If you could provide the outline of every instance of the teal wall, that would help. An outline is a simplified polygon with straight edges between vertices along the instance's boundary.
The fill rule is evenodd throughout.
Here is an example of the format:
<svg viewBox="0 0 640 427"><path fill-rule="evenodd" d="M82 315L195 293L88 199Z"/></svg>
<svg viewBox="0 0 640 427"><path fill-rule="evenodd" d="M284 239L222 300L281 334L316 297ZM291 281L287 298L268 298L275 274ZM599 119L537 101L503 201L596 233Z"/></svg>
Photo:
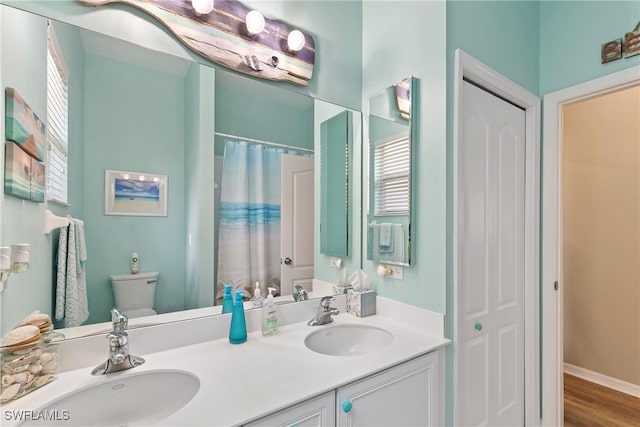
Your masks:
<svg viewBox="0 0 640 427"><path fill-rule="evenodd" d="M185 309L212 306L214 301L214 278L215 264L211 260L215 259L216 252L212 230L214 215L214 156L214 138L211 130L215 127L214 107L215 91L215 69L192 63L185 79L185 162L186 245Z"/></svg>
<svg viewBox="0 0 640 427"><path fill-rule="evenodd" d="M412 237L415 242L415 252L412 257L411 266L404 268L404 280L383 279L376 275L377 264L363 260L364 270L372 277L378 294L387 297L442 313L445 313L446 251L446 111L446 5L444 1L401 1L385 2L365 0L363 4L363 105L362 110L366 112L368 98L395 83L411 75L419 79L415 102L419 103L417 122L415 161L416 169L414 178L416 183L415 220L412 226ZM365 141L367 141L367 125L365 121Z"/></svg>
<svg viewBox="0 0 640 427"><path fill-rule="evenodd" d="M531 92L537 95L540 71L539 62L539 37L540 33L539 2L535 1L447 1L447 190L447 207L449 220L447 224L447 312L446 322L447 336L452 338L453 330L453 282L452 249L453 239L452 226L453 216L452 211L453 201L452 197L453 131L453 87L455 68L455 49L459 48ZM455 343L447 348L447 361L446 418L449 426L453 419L453 354Z"/></svg>
<svg viewBox="0 0 640 427"><path fill-rule="evenodd" d="M264 140L313 150L313 98L294 93L256 81L246 79L227 72L219 71L216 76L215 119L215 131L242 137ZM219 149L224 147L224 138L216 137L216 153L222 155ZM217 142L222 141L222 147Z"/></svg>
<svg viewBox="0 0 640 427"><path fill-rule="evenodd" d="M23 242L30 242L31 264L27 272L12 276L10 282L13 286L2 294L2 331L6 330L34 310L52 313L51 281L54 274L52 265L59 231L55 230L48 236L44 235L40 227L34 227L33 224L42 224L45 207L60 216L72 215L79 218L83 217L83 198L84 186L82 163L73 161L84 157L84 55L77 29L67 26L54 25L54 31L66 61L67 75L69 79L69 110L74 119L69 122L69 141L68 154L70 161L68 173L70 180L68 199L70 206L49 202L38 204L2 194L2 230L2 245ZM43 18L8 8L3 12L2 32L3 52L2 63L2 87L10 86L17 89L42 119L46 119L46 46L47 23ZM9 303L16 300L28 300L32 302L28 307ZM23 292L29 297L22 297Z"/></svg>
<svg viewBox="0 0 640 427"><path fill-rule="evenodd" d="M628 1L540 1L540 91L541 95L562 89L640 64L640 54L630 58L624 58L605 64L600 63L600 48L603 43L623 37L625 33L633 30L640 18L640 2L633 0Z"/></svg>
<svg viewBox="0 0 640 427"><path fill-rule="evenodd" d="M115 274L129 274L131 266L131 254L137 251L140 261L140 272L156 271L160 273L156 293L156 309L159 313L182 309L184 304L185 250L185 207L184 115L184 79L93 55L86 55L85 60L85 155L84 159L85 199L85 214L87 249L87 284L90 313L89 323L110 320L109 311L113 305L113 295L109 276ZM104 177L105 169L163 174L168 176L168 217L106 216L104 212Z"/></svg>
<svg viewBox="0 0 640 427"><path fill-rule="evenodd" d="M50 313L52 305L50 286L52 271L50 238L44 235L41 226L34 227L33 224L42 224L45 204L32 202L4 194L3 189L0 195L0 246L9 246L15 243L30 243L30 267L26 272L11 275L7 287L0 295L0 302L2 317L2 334L8 330L34 310L39 310ZM46 120L46 67L47 33L46 19L3 7L0 19L0 50L2 57L0 68L2 101L0 105L0 134L5 136L4 119L5 114L4 87L12 87L17 90L41 120ZM4 183L4 143L0 149L0 166L2 181ZM16 301L30 301L28 309Z"/></svg>

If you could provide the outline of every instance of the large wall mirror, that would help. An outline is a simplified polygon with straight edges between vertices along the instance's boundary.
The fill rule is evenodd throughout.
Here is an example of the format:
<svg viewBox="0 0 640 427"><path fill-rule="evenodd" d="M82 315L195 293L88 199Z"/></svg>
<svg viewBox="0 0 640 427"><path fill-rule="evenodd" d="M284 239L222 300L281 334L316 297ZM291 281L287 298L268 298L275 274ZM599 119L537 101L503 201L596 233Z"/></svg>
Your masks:
<svg viewBox="0 0 640 427"><path fill-rule="evenodd" d="M414 110L417 104L412 100L415 93L416 78L408 77L369 98L369 191L367 247L367 255L368 259L381 264L410 265L412 253L412 237L411 233L412 217L412 154L415 145Z"/></svg>
<svg viewBox="0 0 640 427"><path fill-rule="evenodd" d="M115 302L110 276L130 274L132 253L137 253L139 273L158 272L153 309L159 315L144 317L145 325L219 313L219 296L224 283L245 290L248 300L257 282L264 297L267 286L275 286L284 301L290 301L294 282L313 292L314 279L332 281L319 248L320 212L335 198L357 211L359 200L345 200L353 186L361 186L359 171L342 164L345 175L340 183L326 188L326 198L319 195L322 122L344 113L356 129L360 126L362 113L260 81L210 67L3 5L2 10L2 86L19 90L41 118L46 116L47 25L64 59L69 95L69 207L51 202L36 203L2 195L2 243L30 242L33 261L23 280L16 275L1 296L3 332L36 309L53 314L56 304L56 259L59 230L47 236L42 233L44 209L83 220L87 247L86 274L89 319L79 327L64 330L68 336L103 330L85 326L107 322ZM167 216L105 215L105 171L133 172L137 175L167 175ZM349 140L350 150L361 150L361 132L336 140L344 163ZM347 240L357 221L352 221L334 238ZM361 252L350 250L351 265L361 268ZM16 41L11 47L4 40ZM64 319L56 327L65 327Z"/></svg>

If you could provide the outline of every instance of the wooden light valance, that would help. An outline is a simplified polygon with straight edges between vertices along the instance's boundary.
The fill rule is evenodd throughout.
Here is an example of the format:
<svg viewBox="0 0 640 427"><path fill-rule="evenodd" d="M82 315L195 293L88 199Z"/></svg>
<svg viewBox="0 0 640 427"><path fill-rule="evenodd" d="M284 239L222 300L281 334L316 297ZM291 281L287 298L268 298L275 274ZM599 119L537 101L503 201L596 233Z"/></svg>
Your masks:
<svg viewBox="0 0 640 427"><path fill-rule="evenodd" d="M214 8L210 13L198 15L194 9L191 0L76 0L81 3L92 6L99 6L111 3L121 3L135 7L147 13L164 25L183 43L193 51L218 64L243 73L270 80L285 81L305 87L312 77L315 60L315 46L313 37L303 32L305 42L301 50L294 52L289 49L287 40L290 33L296 29L282 22L265 18L265 28L261 33L252 35L248 32L245 21L246 16L252 9L234 0L215 0Z"/></svg>

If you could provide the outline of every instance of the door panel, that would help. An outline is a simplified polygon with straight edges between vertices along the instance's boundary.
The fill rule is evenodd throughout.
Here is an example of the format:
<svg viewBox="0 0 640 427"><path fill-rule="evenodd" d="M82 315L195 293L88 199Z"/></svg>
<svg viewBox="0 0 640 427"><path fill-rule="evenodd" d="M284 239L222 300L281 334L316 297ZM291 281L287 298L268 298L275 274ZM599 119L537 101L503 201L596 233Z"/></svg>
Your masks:
<svg viewBox="0 0 640 427"><path fill-rule="evenodd" d="M458 300L460 329L458 362L457 424L470 426L485 425L522 425L524 421L524 279L525 111L465 81L462 96L462 132L460 136L458 177L459 181L459 200L458 234L459 256L458 263L459 291Z"/></svg>
<svg viewBox="0 0 640 427"><path fill-rule="evenodd" d="M314 240L313 236L314 216L314 179L313 158L289 155L282 155L282 189L281 193L282 201L281 212L282 216L281 263L281 295L291 295L294 285L298 283L310 292L314 271Z"/></svg>

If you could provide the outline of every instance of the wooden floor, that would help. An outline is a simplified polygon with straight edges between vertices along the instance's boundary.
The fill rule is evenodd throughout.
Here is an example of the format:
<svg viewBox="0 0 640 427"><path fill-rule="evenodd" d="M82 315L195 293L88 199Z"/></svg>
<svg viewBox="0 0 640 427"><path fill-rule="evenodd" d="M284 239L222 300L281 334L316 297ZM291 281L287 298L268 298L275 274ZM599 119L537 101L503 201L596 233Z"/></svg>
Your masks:
<svg viewBox="0 0 640 427"><path fill-rule="evenodd" d="M565 373L564 378L564 422L566 427L592 426L615 427L623 426L627 427L634 426L640 426L640 399L602 386Z"/></svg>

